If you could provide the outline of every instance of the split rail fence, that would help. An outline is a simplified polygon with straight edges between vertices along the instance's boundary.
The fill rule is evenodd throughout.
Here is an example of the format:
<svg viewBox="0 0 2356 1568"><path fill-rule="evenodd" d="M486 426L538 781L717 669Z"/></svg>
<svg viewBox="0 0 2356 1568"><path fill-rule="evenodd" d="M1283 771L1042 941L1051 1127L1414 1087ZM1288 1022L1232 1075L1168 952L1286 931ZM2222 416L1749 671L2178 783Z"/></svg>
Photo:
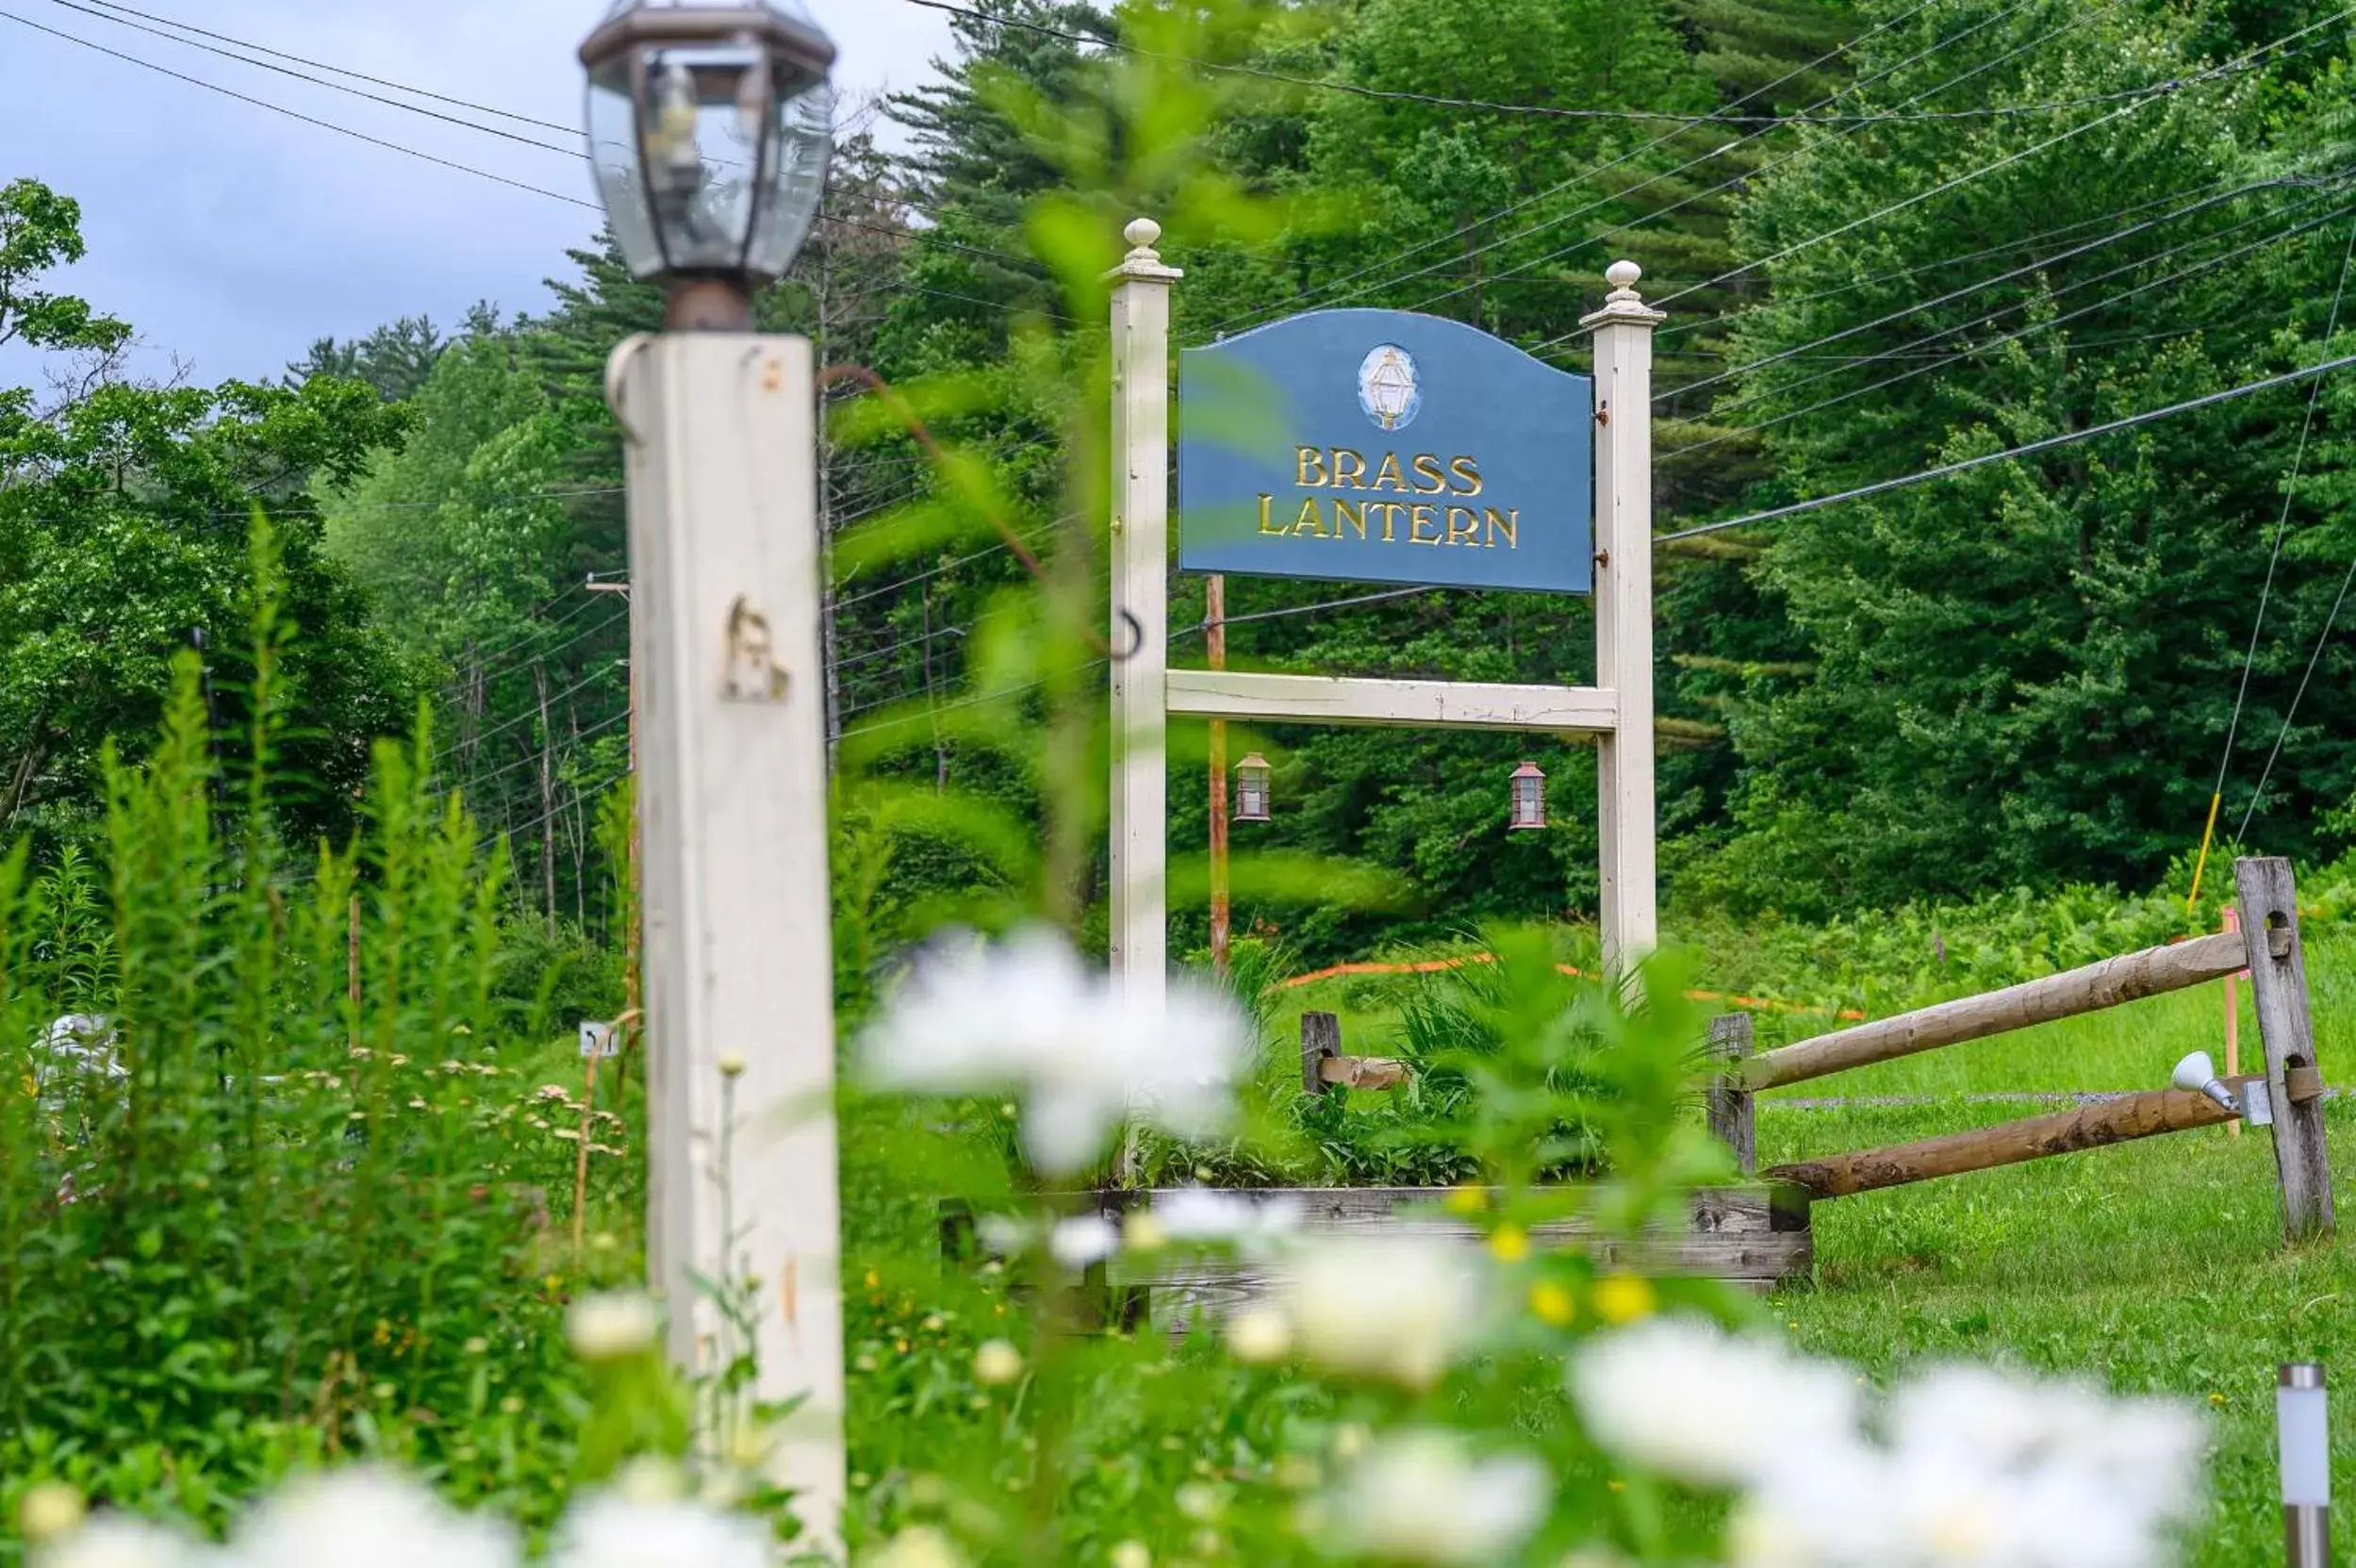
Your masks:
<svg viewBox="0 0 2356 1568"><path fill-rule="evenodd" d="M1717 1019L1710 1043L1723 1063L1708 1096L1710 1128L1731 1147L1745 1176L1755 1172L1755 1095L1919 1053L2093 1013L2248 971L2265 1058L2265 1071L2225 1081L2245 1105L2265 1104L2270 1117L2286 1237L2293 1243L2330 1235L2336 1225L2322 1114L2323 1097L2291 867L2284 859L2237 861L2234 871L2241 929L2138 951L1992 992L1950 1001L1754 1054L1749 1015ZM2239 1115L2199 1092L2166 1090L2125 1095L2024 1120L1776 1166L1763 1174L1768 1182L1788 1184L1810 1203L2234 1121ZM2249 1095L2246 1085L2263 1079L2264 1100Z"/></svg>

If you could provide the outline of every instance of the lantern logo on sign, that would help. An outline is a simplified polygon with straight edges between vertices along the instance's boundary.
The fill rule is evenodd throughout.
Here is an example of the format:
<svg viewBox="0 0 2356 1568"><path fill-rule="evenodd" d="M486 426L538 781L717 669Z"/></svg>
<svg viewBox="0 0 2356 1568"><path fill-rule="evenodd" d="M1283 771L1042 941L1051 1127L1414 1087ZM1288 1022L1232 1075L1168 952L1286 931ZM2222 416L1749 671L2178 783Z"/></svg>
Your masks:
<svg viewBox="0 0 2356 1568"><path fill-rule="evenodd" d="M1366 355L1359 371L1359 404L1370 420L1387 432L1395 432L1411 424L1422 409L1422 397L1415 360L1403 349L1388 343L1379 345Z"/></svg>

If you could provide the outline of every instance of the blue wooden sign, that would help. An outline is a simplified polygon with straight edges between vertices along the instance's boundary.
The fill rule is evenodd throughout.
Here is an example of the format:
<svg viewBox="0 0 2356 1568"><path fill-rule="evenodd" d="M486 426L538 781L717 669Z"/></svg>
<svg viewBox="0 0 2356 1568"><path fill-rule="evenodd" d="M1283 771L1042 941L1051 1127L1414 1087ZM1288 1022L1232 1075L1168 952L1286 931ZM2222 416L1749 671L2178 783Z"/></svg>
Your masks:
<svg viewBox="0 0 2356 1568"><path fill-rule="evenodd" d="M1501 339L1458 322L1403 312L1344 308L1299 315L1181 355L1178 443L1180 568L1194 571L1579 593L1592 590L1592 379L1552 368Z"/></svg>

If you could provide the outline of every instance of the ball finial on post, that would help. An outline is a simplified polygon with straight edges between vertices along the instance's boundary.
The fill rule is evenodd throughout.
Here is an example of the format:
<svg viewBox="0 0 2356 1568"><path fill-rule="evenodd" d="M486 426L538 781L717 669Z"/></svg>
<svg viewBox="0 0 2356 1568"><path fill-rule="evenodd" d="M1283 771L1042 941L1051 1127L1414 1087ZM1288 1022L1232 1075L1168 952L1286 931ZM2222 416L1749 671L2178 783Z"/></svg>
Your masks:
<svg viewBox="0 0 2356 1568"><path fill-rule="evenodd" d="M1151 252L1162 236L1162 226L1152 219L1141 217L1130 222L1124 231L1124 236L1133 249Z"/></svg>
<svg viewBox="0 0 2356 1568"><path fill-rule="evenodd" d="M1631 260L1622 259L1611 264L1605 272L1606 279L1612 287L1613 292L1607 297L1612 300L1631 300L1639 298L1634 287L1642 275L1640 267Z"/></svg>

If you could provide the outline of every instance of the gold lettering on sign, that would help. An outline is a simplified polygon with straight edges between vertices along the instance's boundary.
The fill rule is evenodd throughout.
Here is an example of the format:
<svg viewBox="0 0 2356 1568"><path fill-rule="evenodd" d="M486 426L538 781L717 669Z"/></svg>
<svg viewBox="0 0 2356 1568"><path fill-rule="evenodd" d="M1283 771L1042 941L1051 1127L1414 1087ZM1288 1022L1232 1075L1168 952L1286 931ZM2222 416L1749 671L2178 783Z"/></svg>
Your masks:
<svg viewBox="0 0 2356 1568"><path fill-rule="evenodd" d="M1260 534L1281 537L1286 536L1286 530L1272 526L1273 494L1262 494L1259 499L1259 525L1258 530Z"/></svg>
<svg viewBox="0 0 2356 1568"><path fill-rule="evenodd" d="M1414 455L1411 466L1417 477L1416 491L1422 494L1439 494L1446 488L1447 481L1437 455L1427 454Z"/></svg>
<svg viewBox="0 0 2356 1568"><path fill-rule="evenodd" d="M1395 503L1370 503L1367 509L1370 517L1376 513L1381 514L1382 523L1381 542L1388 543L1396 542L1395 526L1397 515L1407 509L1403 504Z"/></svg>
<svg viewBox="0 0 2356 1568"><path fill-rule="evenodd" d="M1362 454L1348 449L1335 449L1332 454L1332 488L1362 488L1366 469L1366 460Z"/></svg>
<svg viewBox="0 0 2356 1568"><path fill-rule="evenodd" d="M1296 483L1303 487L1320 487L1328 484L1323 450L1315 447L1297 448Z"/></svg>
<svg viewBox="0 0 2356 1568"><path fill-rule="evenodd" d="M1472 546L1478 544L1481 522L1480 517L1471 508L1451 504L1445 509L1446 541L1450 546L1463 545Z"/></svg>
<svg viewBox="0 0 2356 1568"><path fill-rule="evenodd" d="M1292 531L1295 536L1306 534L1318 537L1326 537L1321 506L1316 497L1311 496L1305 499L1299 515Z"/></svg>
<svg viewBox="0 0 2356 1568"><path fill-rule="evenodd" d="M1366 506L1359 503L1337 499L1334 504L1333 536L1338 539L1343 537L1343 528L1345 523L1355 526L1359 540L1367 537Z"/></svg>
<svg viewBox="0 0 2356 1568"><path fill-rule="evenodd" d="M1514 508L1502 512L1493 508L1485 509L1488 534L1487 548L1494 548L1497 536L1502 533L1509 550L1518 549L1519 508Z"/></svg>
<svg viewBox="0 0 2356 1568"><path fill-rule="evenodd" d="M1439 546L1444 542L1442 536L1438 533L1439 523L1436 508L1429 504L1420 503L1409 507L1410 526L1409 540L1409 544L1428 544ZM1435 531L1427 537L1425 531L1427 527Z"/></svg>
<svg viewBox="0 0 2356 1568"><path fill-rule="evenodd" d="M1388 489L1405 493L1410 488L1405 482L1401 466L1395 454L1386 453L1372 487L1376 490Z"/></svg>
<svg viewBox="0 0 2356 1568"><path fill-rule="evenodd" d="M1454 492L1469 498L1480 497L1485 487L1475 459L1471 456L1459 456L1453 459L1449 467L1459 487Z"/></svg>

